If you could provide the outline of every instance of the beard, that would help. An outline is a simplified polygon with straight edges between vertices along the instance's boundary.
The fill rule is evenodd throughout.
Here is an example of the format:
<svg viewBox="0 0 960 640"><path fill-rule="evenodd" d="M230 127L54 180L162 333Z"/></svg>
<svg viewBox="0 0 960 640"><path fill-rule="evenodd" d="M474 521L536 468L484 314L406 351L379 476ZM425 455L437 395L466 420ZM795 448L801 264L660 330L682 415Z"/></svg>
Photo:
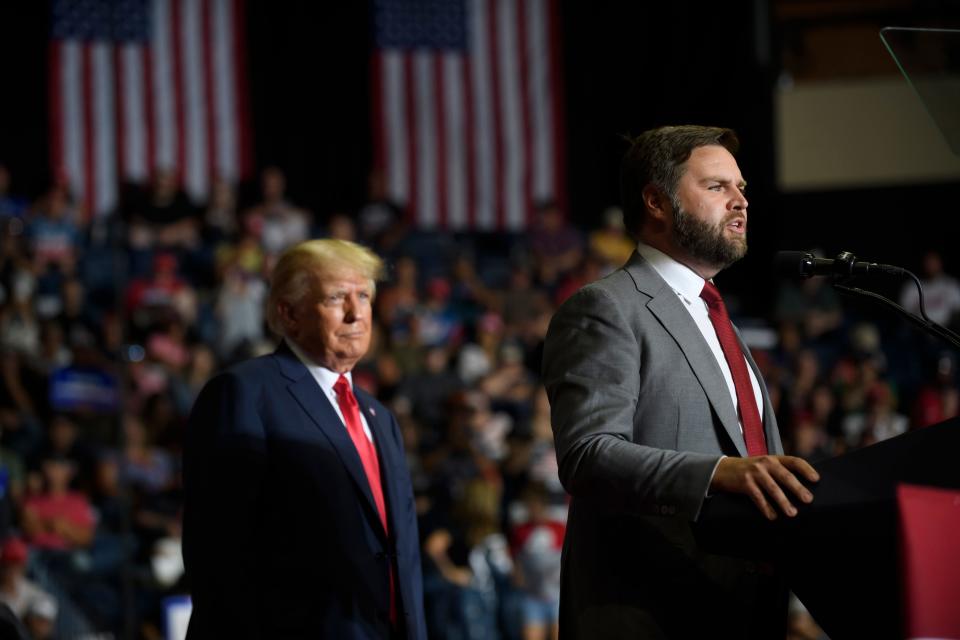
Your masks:
<svg viewBox="0 0 960 640"><path fill-rule="evenodd" d="M747 251L746 235L730 238L724 237L724 230L729 222L738 215L732 214L724 218L718 225L713 226L683 210L677 202L673 202L674 218L674 235L678 246L684 250L694 259L700 262L723 269L744 257Z"/></svg>

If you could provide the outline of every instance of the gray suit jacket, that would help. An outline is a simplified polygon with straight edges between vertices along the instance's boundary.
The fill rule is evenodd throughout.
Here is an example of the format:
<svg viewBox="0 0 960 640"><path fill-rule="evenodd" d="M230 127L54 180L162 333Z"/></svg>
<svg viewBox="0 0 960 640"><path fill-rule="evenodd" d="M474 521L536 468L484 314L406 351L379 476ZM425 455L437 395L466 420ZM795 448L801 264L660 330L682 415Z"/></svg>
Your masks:
<svg viewBox="0 0 960 640"><path fill-rule="evenodd" d="M722 455L747 455L732 399L712 351L674 291L641 256L635 253L624 267L575 293L555 314L546 338L543 372L550 403L561 479L572 498L563 562L561 609L562 638L640 638L733 637L771 637L785 621L785 593L775 572L743 560L707 554L697 547L691 528L703 502L714 467ZM769 453L783 453L776 420L758 368L744 345L743 349L763 391L763 418Z"/></svg>

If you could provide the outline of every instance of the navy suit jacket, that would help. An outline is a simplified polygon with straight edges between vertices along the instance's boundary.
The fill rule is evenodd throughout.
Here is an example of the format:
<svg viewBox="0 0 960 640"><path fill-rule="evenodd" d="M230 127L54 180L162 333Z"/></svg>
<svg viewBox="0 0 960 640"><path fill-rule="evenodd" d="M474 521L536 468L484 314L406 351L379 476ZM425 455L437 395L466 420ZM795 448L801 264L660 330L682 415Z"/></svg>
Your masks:
<svg viewBox="0 0 960 640"><path fill-rule="evenodd" d="M388 410L367 393L355 388L358 402L372 432L379 458L391 535L384 533L359 457L345 427L312 375L284 343L272 354L239 363L211 379L200 394L191 413L185 448L184 556L194 607L187 638L317 638L360 639L389 637L390 564L398 578L399 636L415 640L425 638L419 544L414 499L397 422Z"/></svg>

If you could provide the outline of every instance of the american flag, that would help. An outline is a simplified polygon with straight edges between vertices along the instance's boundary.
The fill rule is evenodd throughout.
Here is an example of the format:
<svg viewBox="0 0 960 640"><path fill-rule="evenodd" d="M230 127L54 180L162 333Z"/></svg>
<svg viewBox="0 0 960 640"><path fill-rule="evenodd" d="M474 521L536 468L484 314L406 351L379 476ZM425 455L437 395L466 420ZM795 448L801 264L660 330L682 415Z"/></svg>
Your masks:
<svg viewBox="0 0 960 640"><path fill-rule="evenodd" d="M411 221L426 229L524 230L538 201L564 201L564 172L558 30L556 0L374 0L373 106L375 167L385 180L386 196L406 209Z"/></svg>
<svg viewBox="0 0 960 640"><path fill-rule="evenodd" d="M207 196L211 180L218 178L233 182L250 174L251 148L245 61L243 0L53 0L50 69L51 158L55 175L66 180L72 192L90 216L110 213L117 204L119 182L147 182L155 170L173 170L190 196L200 202Z"/></svg>

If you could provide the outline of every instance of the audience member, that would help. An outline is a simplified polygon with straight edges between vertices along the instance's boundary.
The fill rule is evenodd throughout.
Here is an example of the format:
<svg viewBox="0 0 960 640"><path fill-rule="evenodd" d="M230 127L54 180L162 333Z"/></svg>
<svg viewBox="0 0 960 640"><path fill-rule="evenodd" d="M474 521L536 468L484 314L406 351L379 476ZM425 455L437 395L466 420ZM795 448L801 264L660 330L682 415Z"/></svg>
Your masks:
<svg viewBox="0 0 960 640"><path fill-rule="evenodd" d="M292 204L286 197L286 177L282 170L277 167L267 167L261 174L261 190L262 200L245 214L249 219L249 224L256 230L262 247L269 259L275 258L286 248L308 239L311 225L310 215L304 210Z"/></svg>
<svg viewBox="0 0 960 640"><path fill-rule="evenodd" d="M945 272L942 257L938 251L930 250L924 254L922 261L921 280L924 295L923 297L926 313L930 320L942 325L948 325L960 310L960 281ZM920 315L920 298L916 286L912 281L908 281L903 287L900 297L900 303L907 311Z"/></svg>
<svg viewBox="0 0 960 640"><path fill-rule="evenodd" d="M7 173L0 166L0 537L9 530L29 542L30 563L22 563L17 546L0 549L0 603L20 578L51 594L15 610L37 634L121 633L124 597L138 606L127 612L147 638L160 634L162 595L186 591L179 556L183 422L201 386L223 365L270 348L275 338L264 329L262 306L272 259L280 249L311 234L312 216L288 200L283 172L269 167L261 175L261 202L240 210L234 183L215 181L208 203L190 203L171 172L159 171L150 188L120 208L128 214L128 228L111 218L84 220L62 186L54 186L32 204L10 195ZM542 206L528 240L511 234L440 234L407 228L402 211L384 199L381 179L372 177L370 202L356 218L338 212L327 220L327 235L360 238L388 258L391 279L378 290L372 348L355 370L355 382L395 409L406 448L422 533L432 637L546 638L555 632L553 582L566 509L539 368L544 331L558 300L624 261L636 247L624 236L617 211L608 210L587 244L554 204ZM778 343L757 354L791 452L813 461L958 415L960 396L953 359L931 346L908 376L898 364L915 358L913 341L892 338L887 326L864 323L860 311L843 308L824 278L785 287L770 313ZM65 365L76 371L98 371L125 381L120 410L100 414L89 407L65 413L50 401L52 386ZM944 272L941 258L932 253L924 270L928 314L945 324L960 307L960 286ZM117 306L116 264L130 277ZM916 303L907 287L901 300L913 309ZM503 531L510 531L512 563ZM511 585L511 566L522 582Z"/></svg>
<svg viewBox="0 0 960 640"><path fill-rule="evenodd" d="M196 205L192 203L178 183L178 176L172 169L158 168L154 172L151 188L139 202L134 203L131 218L129 222L128 243L132 250L147 251L152 249L169 250L184 250L196 248L200 240L200 216Z"/></svg>
<svg viewBox="0 0 960 640"><path fill-rule="evenodd" d="M515 559L516 579L522 591L523 640L545 640L549 638L556 640L559 634L559 611L561 554L565 530L565 522L550 514L547 490L541 483L529 483L521 496L526 518L514 527L511 533L511 545Z"/></svg>
<svg viewBox="0 0 960 640"><path fill-rule="evenodd" d="M539 282L548 288L556 285L562 276L573 270L579 264L583 254L583 240L579 232L566 221L563 213L555 202L545 202L538 207L538 222L529 232L529 244Z"/></svg>
<svg viewBox="0 0 960 640"><path fill-rule="evenodd" d="M0 601L7 605L21 619L38 601L52 597L26 576L26 571L29 550L23 541L15 537L9 537L0 544Z"/></svg>
<svg viewBox="0 0 960 640"><path fill-rule="evenodd" d="M588 243L589 251L602 262L602 270L604 274L623 265L629 258L636 248L636 243L631 240L625 229L622 210L618 207L609 207L603 213L603 226L590 233Z"/></svg>
<svg viewBox="0 0 960 640"><path fill-rule="evenodd" d="M22 509L21 525L27 542L34 548L55 551L70 551L87 547L92 542L96 520L90 502L84 493L69 488L75 474L75 463L61 454L50 454L41 462L42 490L25 497Z"/></svg>

